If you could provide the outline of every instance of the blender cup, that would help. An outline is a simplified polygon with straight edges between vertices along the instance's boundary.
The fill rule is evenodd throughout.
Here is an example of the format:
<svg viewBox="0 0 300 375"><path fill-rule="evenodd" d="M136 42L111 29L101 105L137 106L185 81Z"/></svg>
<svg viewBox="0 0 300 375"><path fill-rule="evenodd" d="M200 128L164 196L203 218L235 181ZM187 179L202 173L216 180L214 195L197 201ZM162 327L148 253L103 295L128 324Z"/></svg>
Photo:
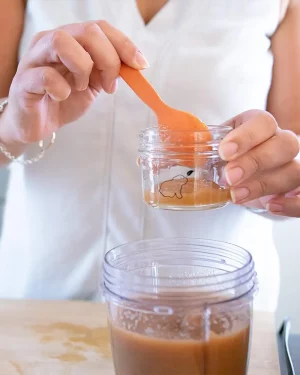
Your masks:
<svg viewBox="0 0 300 375"><path fill-rule="evenodd" d="M196 239L157 239L123 245L108 252L105 257L104 270L104 289L108 306L111 337L111 344L116 375L246 375L247 369L252 319L253 297L257 287L256 274L252 257L247 251L237 246L215 241Z"/></svg>

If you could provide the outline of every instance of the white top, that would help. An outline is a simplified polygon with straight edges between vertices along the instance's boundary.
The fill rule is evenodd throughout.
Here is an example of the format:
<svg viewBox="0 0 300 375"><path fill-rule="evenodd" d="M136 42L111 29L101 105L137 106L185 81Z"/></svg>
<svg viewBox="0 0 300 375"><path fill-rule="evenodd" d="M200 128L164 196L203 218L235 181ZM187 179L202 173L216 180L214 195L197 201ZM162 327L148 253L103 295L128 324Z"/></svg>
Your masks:
<svg viewBox="0 0 300 375"><path fill-rule="evenodd" d="M272 221L241 207L230 205L220 210L203 212L174 212L151 209L142 203L139 170L136 165L139 131L156 122L154 116L124 83L120 82L118 93L111 96L102 93L91 110L77 122L64 128L59 132L56 143L40 163L26 167L12 165L0 255L0 296L18 298L93 298L97 295L104 252L115 246L129 241L157 237L199 237L222 240L240 245L251 251L255 259L260 281L260 292L256 300L256 307L268 310L276 309L279 286L279 264L272 237ZM29 0L21 52L22 56L35 33L64 24L104 18L122 30L133 39L149 60L151 67L145 73L165 101L170 105L193 113L209 124L218 124L245 110L253 108L265 109L271 80L273 59L269 49L271 36L278 26L280 18L280 0L171 0L146 27L133 0Z"/></svg>

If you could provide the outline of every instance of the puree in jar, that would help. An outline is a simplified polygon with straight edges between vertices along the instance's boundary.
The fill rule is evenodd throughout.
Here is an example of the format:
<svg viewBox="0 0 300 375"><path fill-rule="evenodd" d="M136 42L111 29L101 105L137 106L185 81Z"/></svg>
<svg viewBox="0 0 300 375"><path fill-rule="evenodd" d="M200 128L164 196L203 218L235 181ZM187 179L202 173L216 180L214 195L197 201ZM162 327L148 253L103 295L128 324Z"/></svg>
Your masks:
<svg viewBox="0 0 300 375"><path fill-rule="evenodd" d="M188 178L183 175L178 175L172 179L161 183L155 190L155 192L145 191L144 194L144 201L151 206L203 206L219 204L220 205L225 205L230 199L230 190L227 188L223 188L214 182L205 180L198 180L194 178Z"/></svg>

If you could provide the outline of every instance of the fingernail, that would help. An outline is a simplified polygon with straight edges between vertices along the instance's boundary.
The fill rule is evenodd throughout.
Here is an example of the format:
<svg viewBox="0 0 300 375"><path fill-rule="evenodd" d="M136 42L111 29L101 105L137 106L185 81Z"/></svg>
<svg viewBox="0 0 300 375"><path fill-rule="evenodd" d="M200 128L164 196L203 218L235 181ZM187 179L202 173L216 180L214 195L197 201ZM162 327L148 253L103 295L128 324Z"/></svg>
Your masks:
<svg viewBox="0 0 300 375"><path fill-rule="evenodd" d="M266 205L266 209L271 212L278 213L284 212L283 211L283 206L281 204L275 203L269 203Z"/></svg>
<svg viewBox="0 0 300 375"><path fill-rule="evenodd" d="M135 58L135 62L138 66L140 68L145 69L149 67L150 66L148 62L144 56L139 50L136 54Z"/></svg>
<svg viewBox="0 0 300 375"><path fill-rule="evenodd" d="M239 188L235 189L231 189L230 194L231 192L231 198L233 203L237 203L242 201L247 198L250 194L250 192L248 188Z"/></svg>
<svg viewBox="0 0 300 375"><path fill-rule="evenodd" d="M219 149L219 153L221 158L224 160L228 160L232 158L237 152L238 150L238 146L236 143L232 142L228 142L223 144L222 144Z"/></svg>
<svg viewBox="0 0 300 375"><path fill-rule="evenodd" d="M238 182L242 180L244 174L244 170L243 169L239 167L235 167L228 170L225 170L225 174L226 178L227 181L230 186L237 184Z"/></svg>
<svg viewBox="0 0 300 375"><path fill-rule="evenodd" d="M111 87L110 91L112 94L116 92L118 87L118 79L115 79L112 84Z"/></svg>

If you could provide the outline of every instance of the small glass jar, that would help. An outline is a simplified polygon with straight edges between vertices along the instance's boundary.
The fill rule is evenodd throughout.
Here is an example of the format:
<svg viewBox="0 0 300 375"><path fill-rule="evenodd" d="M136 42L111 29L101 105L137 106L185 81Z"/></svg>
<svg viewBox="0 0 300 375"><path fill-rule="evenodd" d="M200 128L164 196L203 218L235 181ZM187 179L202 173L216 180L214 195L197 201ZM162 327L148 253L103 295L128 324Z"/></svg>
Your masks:
<svg viewBox="0 0 300 375"><path fill-rule="evenodd" d="M234 245L214 241L191 239L158 239L127 244L109 251L105 257L103 273L105 296L108 304L109 320L111 335L111 344L116 375L217 375L246 375L247 369L252 318L253 296L257 288L257 282L253 259L247 251Z"/></svg>
<svg viewBox="0 0 300 375"><path fill-rule="evenodd" d="M220 141L233 129L228 126L209 126L208 130L196 131L178 131L162 130L156 127L144 130L140 135L140 163L142 178L143 199L145 203L155 208L174 210L198 210L218 208L225 206L230 200L230 192L224 176L224 168L226 164L220 157L218 151Z"/></svg>

